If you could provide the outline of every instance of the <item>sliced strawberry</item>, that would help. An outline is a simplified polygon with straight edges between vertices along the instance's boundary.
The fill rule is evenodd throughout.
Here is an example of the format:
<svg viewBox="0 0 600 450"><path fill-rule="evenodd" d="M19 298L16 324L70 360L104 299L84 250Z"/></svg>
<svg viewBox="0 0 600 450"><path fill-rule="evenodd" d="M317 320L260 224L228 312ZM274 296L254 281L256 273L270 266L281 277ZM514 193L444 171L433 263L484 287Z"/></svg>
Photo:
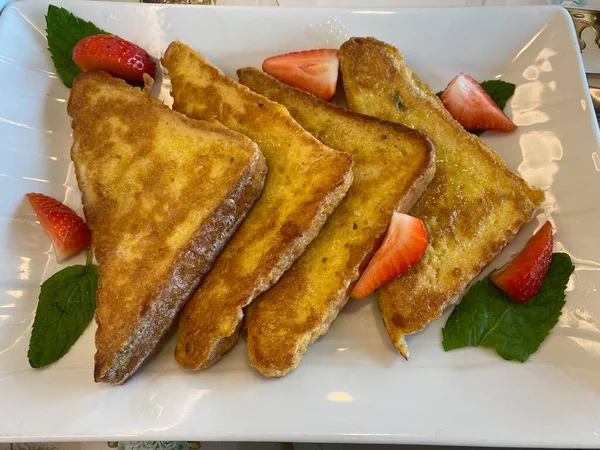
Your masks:
<svg viewBox="0 0 600 450"><path fill-rule="evenodd" d="M155 79L156 64L150 55L142 48L130 42L116 36L104 34L85 37L74 46L72 59L82 71L103 70L114 76L122 78L129 82L143 84L143 74L146 73Z"/></svg>
<svg viewBox="0 0 600 450"><path fill-rule="evenodd" d="M517 127L503 112L496 104L487 92L471 77L463 73L459 73L449 84L444 91L441 97L442 102L451 115L456 120L467 130L476 130L480 129L489 130L506 131L504 132L514 131Z"/></svg>
<svg viewBox="0 0 600 450"><path fill-rule="evenodd" d="M263 63L262 67L263 71L284 83L296 88L306 91L323 100L330 100L335 95L339 69L338 51L334 49L317 49L280 55L268 58Z"/></svg>
<svg viewBox="0 0 600 450"><path fill-rule="evenodd" d="M28 193L27 196L42 226L50 238L55 248L56 258L57 262L61 262L71 256L89 247L91 242L91 232L83 220L70 208L55 199L39 193Z"/></svg>
<svg viewBox="0 0 600 450"><path fill-rule="evenodd" d="M539 290L545 278L551 262L553 244L552 227L550 222L546 222L538 231L527 243L522 251L512 260L499 270L490 275L491 281L503 291L514 301L518 303L525 302L534 296Z"/></svg>
<svg viewBox="0 0 600 450"><path fill-rule="evenodd" d="M427 247L427 234L424 224L420 219L404 214L395 212L383 242L370 261L367 267L353 289L351 296L355 298L364 298L387 281L404 272L421 258Z"/></svg>

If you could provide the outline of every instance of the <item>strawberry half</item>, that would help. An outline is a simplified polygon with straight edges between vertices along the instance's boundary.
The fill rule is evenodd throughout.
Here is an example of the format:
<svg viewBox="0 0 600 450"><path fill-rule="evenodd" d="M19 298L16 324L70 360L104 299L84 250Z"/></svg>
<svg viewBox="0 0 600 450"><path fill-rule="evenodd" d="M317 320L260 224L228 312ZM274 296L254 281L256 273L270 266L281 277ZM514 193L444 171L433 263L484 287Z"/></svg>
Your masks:
<svg viewBox="0 0 600 450"><path fill-rule="evenodd" d="M89 247L91 242L91 232L83 220L70 208L55 199L39 193L30 193L25 195L27 196L42 226L54 245L57 262L61 262L73 255Z"/></svg>
<svg viewBox="0 0 600 450"><path fill-rule="evenodd" d="M454 119L458 121L466 130L476 130L480 129L501 131L508 132L516 130L517 126L510 120L496 104L487 92L471 77L463 73L459 73L448 85L441 96L441 100Z"/></svg>
<svg viewBox="0 0 600 450"><path fill-rule="evenodd" d="M74 46L72 59L82 71L103 70L114 76L122 78L129 82L143 84L143 74L146 73L155 79L156 63L146 51L137 45L116 36L104 34L85 37Z"/></svg>
<svg viewBox="0 0 600 450"><path fill-rule="evenodd" d="M425 251L428 243L426 230L424 224L420 219L404 214L395 212L383 242L370 261L366 269L354 287L351 296L355 298L364 298L387 281L404 272L421 258Z"/></svg>
<svg viewBox="0 0 600 450"><path fill-rule="evenodd" d="M330 100L334 95L336 90L339 68L338 50L334 49L317 49L280 55L268 58L263 62L262 70L283 83L308 92L322 100Z"/></svg>
<svg viewBox="0 0 600 450"><path fill-rule="evenodd" d="M546 222L538 231L527 243L522 251L511 261L499 270L490 275L491 281L511 298L515 303L522 303L532 298L539 290L545 278L551 263L553 243L552 228L550 222Z"/></svg>

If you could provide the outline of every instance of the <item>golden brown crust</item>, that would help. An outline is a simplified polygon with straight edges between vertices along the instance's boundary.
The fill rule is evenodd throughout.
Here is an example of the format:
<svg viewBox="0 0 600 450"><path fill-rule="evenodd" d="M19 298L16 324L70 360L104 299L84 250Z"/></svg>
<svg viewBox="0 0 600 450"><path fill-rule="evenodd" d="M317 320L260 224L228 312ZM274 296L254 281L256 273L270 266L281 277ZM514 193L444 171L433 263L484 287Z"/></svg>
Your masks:
<svg viewBox="0 0 600 450"><path fill-rule="evenodd" d="M350 291L383 238L394 210L407 212L422 194L435 174L435 155L431 142L420 133L398 124L355 113L317 99L311 95L282 84L258 69L248 68L238 70L239 81L253 90L285 106L303 127L328 146L349 153L354 159L354 181L346 196L328 220L317 237L275 285L252 303L246 312L246 326L248 341L248 353L251 365L265 376L283 376L297 367L309 344L325 333L346 303Z"/></svg>
<svg viewBox="0 0 600 450"><path fill-rule="evenodd" d="M243 310L254 298L275 283L314 238L325 221L344 196L352 180L352 160L348 155L328 148L299 126L284 107L252 92L225 75L196 52L180 42L174 42L169 46L162 63L169 71L173 88L174 108L193 118L214 118L226 126L246 135L258 144L266 157L269 171L263 195L217 261L214 267L181 315L176 352L176 358L182 366L194 369L205 369L215 363L236 341L236 332L243 317Z"/></svg>
<svg viewBox="0 0 600 450"><path fill-rule="evenodd" d="M98 326L96 336L95 381L123 384L153 352L174 321L177 314L211 266L215 258L260 195L266 174L266 164L257 146L247 138L223 127L189 119L122 81L102 72L90 72L77 76L69 99L68 111L72 118L74 144L71 153L99 268L96 319Z"/></svg>
<svg viewBox="0 0 600 450"><path fill-rule="evenodd" d="M404 63L398 49L372 38L351 38L341 48L339 54L345 92L348 104L353 110L403 124L426 133L434 144L437 153L436 174L428 189L411 211L412 215L419 217L425 222L430 244L423 258L408 271L377 290L376 295L383 319L393 343L404 356L409 357L404 336L421 330L430 322L440 317L445 307L455 302L468 284L502 249L516 234L523 225L532 219L543 199L543 193L538 189L532 188L521 178L508 170L503 160L476 136L467 132L453 119L433 92Z"/></svg>

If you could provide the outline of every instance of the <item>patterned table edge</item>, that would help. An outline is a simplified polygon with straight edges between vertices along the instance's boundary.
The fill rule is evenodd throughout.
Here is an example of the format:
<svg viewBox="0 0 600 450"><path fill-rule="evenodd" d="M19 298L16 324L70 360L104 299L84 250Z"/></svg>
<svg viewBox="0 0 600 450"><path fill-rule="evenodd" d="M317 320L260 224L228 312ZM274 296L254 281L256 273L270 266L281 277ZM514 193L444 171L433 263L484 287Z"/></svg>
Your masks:
<svg viewBox="0 0 600 450"><path fill-rule="evenodd" d="M106 442L107 448L115 448L119 450L199 450L202 446L200 442L194 441L121 441L119 442ZM49 442L45 443L14 443L0 444L0 450L60 450L60 443Z"/></svg>

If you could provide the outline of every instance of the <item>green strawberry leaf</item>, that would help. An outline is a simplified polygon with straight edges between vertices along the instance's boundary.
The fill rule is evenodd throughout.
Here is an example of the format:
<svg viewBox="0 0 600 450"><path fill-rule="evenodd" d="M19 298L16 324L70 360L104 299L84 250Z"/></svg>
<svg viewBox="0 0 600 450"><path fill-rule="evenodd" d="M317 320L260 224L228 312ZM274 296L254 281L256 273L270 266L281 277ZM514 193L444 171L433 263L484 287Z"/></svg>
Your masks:
<svg viewBox="0 0 600 450"><path fill-rule="evenodd" d="M72 51L76 44L82 39L89 36L99 34L110 34L90 23L75 16L66 9L49 4L46 18L46 30L48 38L48 48L58 75L63 82L67 87L71 88L75 77L81 72L77 65L72 61Z"/></svg>
<svg viewBox="0 0 600 450"><path fill-rule="evenodd" d="M574 267L569 256L564 253L555 253L545 280L537 294L527 302L520 304L515 303L503 292L492 283L488 277L476 283L455 308L442 331L443 335L443 346L445 351L469 346L494 348L504 359L525 362L531 354L535 353L558 321L565 302L565 289Z"/></svg>
<svg viewBox="0 0 600 450"><path fill-rule="evenodd" d="M501 110L504 110L507 102L513 95L516 88L515 84L499 80L487 80L480 83L481 87L486 91ZM476 136L480 136L487 130L483 129L469 131ZM444 91L440 91L435 94L440 99Z"/></svg>
<svg viewBox="0 0 600 450"><path fill-rule="evenodd" d="M36 368L47 366L64 356L81 335L90 322L94 315L98 275L97 267L91 263L91 251L89 251L87 265L78 265L67 267L56 273L49 278L42 284L29 347L28 357L31 367Z"/></svg>

